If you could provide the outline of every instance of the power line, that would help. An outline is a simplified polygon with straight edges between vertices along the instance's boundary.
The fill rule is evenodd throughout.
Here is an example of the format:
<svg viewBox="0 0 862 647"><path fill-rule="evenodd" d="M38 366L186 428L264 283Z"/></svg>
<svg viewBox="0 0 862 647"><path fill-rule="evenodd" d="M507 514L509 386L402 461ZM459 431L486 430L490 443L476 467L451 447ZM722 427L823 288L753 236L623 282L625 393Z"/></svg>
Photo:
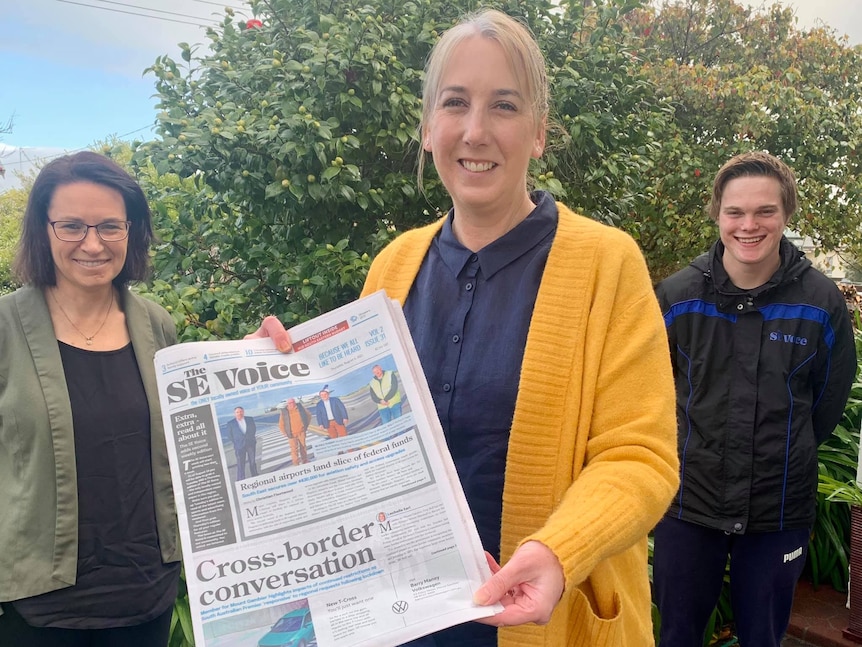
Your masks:
<svg viewBox="0 0 862 647"><path fill-rule="evenodd" d="M204 24L185 21L142 13L121 10L108 7L104 7L71 0L56 0L59 2L119 13L165 21L202 27L212 26L214 23ZM162 13L170 13L174 15L189 17L199 20L207 20L194 16L189 16L166 11ZM124 6L135 7L132 5L126 5L123 3L111 3ZM148 9L144 7L143 9L150 11L160 11L153 9ZM103 2L108 2L111 0L97 0Z"/></svg>
<svg viewBox="0 0 862 647"><path fill-rule="evenodd" d="M237 7L218 2L213 2L209 0L192 0L192 1L215 6L222 7L229 7L236 10L243 10L246 8Z"/></svg>
<svg viewBox="0 0 862 647"><path fill-rule="evenodd" d="M158 9L145 6L140 6L114 0L94 0L97 2L114 5L122 6L135 9L139 9L156 13L171 15L188 18L203 20L207 20L207 19L196 16Z"/></svg>
<svg viewBox="0 0 862 647"><path fill-rule="evenodd" d="M76 149L66 150L59 153L32 158L25 152L25 147L17 147L5 152L0 152L0 158L7 156L13 156L17 154L19 157L19 162L8 162L4 165L8 168L14 166L23 166L53 159L85 150L90 150L92 146L84 146ZM139 132L153 128L154 125L147 125L120 135L108 135L113 138L121 139ZM21 156L27 157L28 162L20 161Z"/></svg>
<svg viewBox="0 0 862 647"><path fill-rule="evenodd" d="M212 26L216 21L204 24L132 11L100 6L73 0L57 0L58 2L129 15L201 27ZM0 152L0 157L7 157L18 153L19 161L23 155L30 161L6 162L5 167L20 166L50 160L65 155L89 149L90 145L67 151L35 158L31 158L20 147L6 151ZM206 21L207 19L196 16L109 0L93 0L95 1L113 5L185 18ZM142 131L153 128L152 124L128 132L121 135L114 135L118 140ZM228 6L223 3L213 2L206 0L191 0L199 3L223 7ZM234 9L241 10L241 7L230 7Z"/></svg>

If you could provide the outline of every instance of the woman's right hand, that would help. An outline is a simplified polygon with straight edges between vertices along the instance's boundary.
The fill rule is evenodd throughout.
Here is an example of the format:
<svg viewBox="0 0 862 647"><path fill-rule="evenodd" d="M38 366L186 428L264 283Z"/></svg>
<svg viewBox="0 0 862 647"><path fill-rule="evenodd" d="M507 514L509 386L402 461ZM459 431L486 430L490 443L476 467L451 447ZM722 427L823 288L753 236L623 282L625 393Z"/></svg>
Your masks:
<svg viewBox="0 0 862 647"><path fill-rule="evenodd" d="M279 351L286 353L293 351L292 343L289 334L286 330L281 322L274 316L268 316L263 319L260 326L256 331L245 336L244 339L252 339L271 338Z"/></svg>
<svg viewBox="0 0 862 647"><path fill-rule="evenodd" d="M504 606L504 611L492 616L475 620L481 623L500 627L519 625L527 623L547 624L565 589L565 576L560 562L551 549L539 541L531 540L518 547L504 567L500 567L491 555L486 552L486 557L493 576L474 594L474 603L482 605L490 605L498 602Z"/></svg>

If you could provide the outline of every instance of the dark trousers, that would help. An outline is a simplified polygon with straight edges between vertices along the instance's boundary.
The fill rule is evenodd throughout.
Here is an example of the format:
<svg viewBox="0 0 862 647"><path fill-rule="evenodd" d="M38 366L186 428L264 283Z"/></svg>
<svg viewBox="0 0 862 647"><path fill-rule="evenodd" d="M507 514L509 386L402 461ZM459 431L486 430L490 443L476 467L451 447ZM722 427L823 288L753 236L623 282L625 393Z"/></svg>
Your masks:
<svg viewBox="0 0 862 647"><path fill-rule="evenodd" d="M235 446L236 466L236 481L244 480L246 477L245 465L248 460L250 476L254 477L258 475L256 463L256 444L248 445Z"/></svg>
<svg viewBox="0 0 862 647"><path fill-rule="evenodd" d="M12 604L5 602L2 606L3 614L0 618L0 646L43 647L160 647L167 646L171 624L172 607L153 620L135 626L90 630L31 627L15 610Z"/></svg>
<svg viewBox="0 0 862 647"><path fill-rule="evenodd" d="M707 623L719 597L728 556L730 560L730 594L740 647L779 647L788 625L795 588L805 563L810 531L806 529L736 535L667 517L655 529L653 569L654 593L661 617L659 647L701 647Z"/></svg>
<svg viewBox="0 0 862 647"><path fill-rule="evenodd" d="M246 453L249 465L249 469L252 477L256 477L258 475L258 471L256 463L256 441L247 445L246 449Z"/></svg>
<svg viewBox="0 0 862 647"><path fill-rule="evenodd" d="M475 622L467 622L403 644L399 647L497 647L497 631L496 627Z"/></svg>

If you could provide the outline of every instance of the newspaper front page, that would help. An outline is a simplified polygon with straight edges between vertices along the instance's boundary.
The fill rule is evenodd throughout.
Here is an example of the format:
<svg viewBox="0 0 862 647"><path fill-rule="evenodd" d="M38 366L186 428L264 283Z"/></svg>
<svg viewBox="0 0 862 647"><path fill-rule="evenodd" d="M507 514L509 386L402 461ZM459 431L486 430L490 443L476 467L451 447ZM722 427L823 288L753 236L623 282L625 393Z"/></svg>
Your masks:
<svg viewBox="0 0 862 647"><path fill-rule="evenodd" d="M264 647L277 644L301 647L389 647L452 625L497 613L503 608L474 606L471 595L491 575L399 305L379 292L291 329L294 353L279 353L270 340L183 343L157 352L155 359L178 513L196 645L200 647Z"/></svg>

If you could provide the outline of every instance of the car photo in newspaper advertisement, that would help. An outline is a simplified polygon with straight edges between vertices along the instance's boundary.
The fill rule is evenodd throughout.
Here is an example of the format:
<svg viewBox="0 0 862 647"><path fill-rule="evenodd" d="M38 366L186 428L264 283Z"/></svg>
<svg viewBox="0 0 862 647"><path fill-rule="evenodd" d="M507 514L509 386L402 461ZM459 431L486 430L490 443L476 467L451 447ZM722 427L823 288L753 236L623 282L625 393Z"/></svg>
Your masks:
<svg viewBox="0 0 862 647"><path fill-rule="evenodd" d="M258 647L316 647L317 643L310 611L307 606L302 606L283 615L258 642Z"/></svg>

